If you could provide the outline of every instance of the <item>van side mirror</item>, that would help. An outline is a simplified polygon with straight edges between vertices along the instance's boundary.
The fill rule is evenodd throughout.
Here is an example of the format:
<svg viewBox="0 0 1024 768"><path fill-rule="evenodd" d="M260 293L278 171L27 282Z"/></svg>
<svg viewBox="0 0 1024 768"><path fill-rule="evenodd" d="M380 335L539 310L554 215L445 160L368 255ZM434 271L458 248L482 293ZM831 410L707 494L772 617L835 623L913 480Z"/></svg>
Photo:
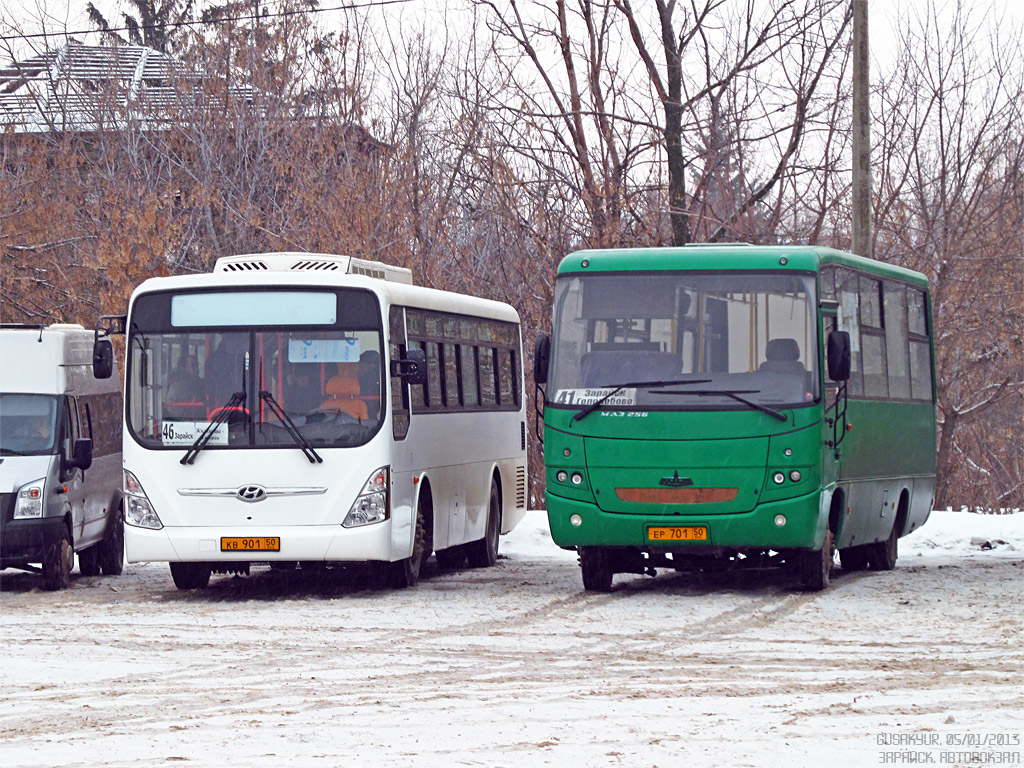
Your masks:
<svg viewBox="0 0 1024 768"><path fill-rule="evenodd" d="M535 384L539 385L547 383L550 358L551 343L550 336L544 335L538 335L535 348L534 367L534 376Z"/></svg>
<svg viewBox="0 0 1024 768"><path fill-rule="evenodd" d="M93 458L93 443L91 439L87 438L80 438L75 440L71 464L83 470L88 470L91 466Z"/></svg>
<svg viewBox="0 0 1024 768"><path fill-rule="evenodd" d="M427 374L426 352L421 349L407 349L404 356L400 359L391 361L391 376L399 376L404 382L413 386L426 384Z"/></svg>
<svg viewBox="0 0 1024 768"><path fill-rule="evenodd" d="M113 370L114 354L113 345L109 339L103 338L94 341L93 360L93 369L94 377L98 379L107 379L111 377Z"/></svg>
<svg viewBox="0 0 1024 768"><path fill-rule="evenodd" d="M845 331L834 330L829 333L826 346L826 358L828 375L831 380L839 382L848 380L851 370L851 346L849 333Z"/></svg>

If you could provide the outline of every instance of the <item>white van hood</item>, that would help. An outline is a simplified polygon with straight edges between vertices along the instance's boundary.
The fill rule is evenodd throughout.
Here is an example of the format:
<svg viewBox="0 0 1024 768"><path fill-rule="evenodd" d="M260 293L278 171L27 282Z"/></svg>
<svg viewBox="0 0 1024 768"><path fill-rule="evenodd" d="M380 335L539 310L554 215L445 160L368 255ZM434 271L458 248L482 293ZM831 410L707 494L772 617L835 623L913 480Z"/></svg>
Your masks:
<svg viewBox="0 0 1024 768"><path fill-rule="evenodd" d="M51 461L57 458L51 455L15 456L5 455L0 458L0 493L13 493L26 484L37 479L47 477Z"/></svg>

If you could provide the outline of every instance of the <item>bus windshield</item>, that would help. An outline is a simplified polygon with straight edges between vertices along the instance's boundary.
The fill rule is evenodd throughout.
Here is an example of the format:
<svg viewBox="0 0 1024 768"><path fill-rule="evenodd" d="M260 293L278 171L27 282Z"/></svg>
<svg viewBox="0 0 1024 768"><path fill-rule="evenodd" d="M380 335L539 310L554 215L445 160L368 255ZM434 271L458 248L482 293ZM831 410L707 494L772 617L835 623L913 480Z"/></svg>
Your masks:
<svg viewBox="0 0 1024 768"><path fill-rule="evenodd" d="M375 434L382 420L382 335L378 303L370 292L350 290L315 291L204 293L155 294L137 299L129 327L127 386L129 430L145 447L187 449L215 422L219 422L204 448L300 448L303 441L313 447L351 447L363 444ZM236 311L225 311L225 301L236 303ZM204 326L215 323L218 327L190 327L193 323Z"/></svg>
<svg viewBox="0 0 1024 768"><path fill-rule="evenodd" d="M791 407L809 404L818 399L815 282L813 274L790 272L646 273L567 275L557 280L549 403L571 407L592 406L616 387L623 387L601 405L606 408L634 407L655 410L711 410Z"/></svg>

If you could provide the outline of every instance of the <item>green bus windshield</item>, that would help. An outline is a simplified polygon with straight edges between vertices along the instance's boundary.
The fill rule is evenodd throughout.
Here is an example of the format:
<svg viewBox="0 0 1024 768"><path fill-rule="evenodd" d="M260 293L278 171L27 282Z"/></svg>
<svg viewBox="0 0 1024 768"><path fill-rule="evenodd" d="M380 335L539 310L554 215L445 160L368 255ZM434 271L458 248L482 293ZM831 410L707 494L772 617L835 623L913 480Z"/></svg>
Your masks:
<svg viewBox="0 0 1024 768"><path fill-rule="evenodd" d="M552 361L548 403L570 407L590 403L604 391L629 383L658 382L660 386L628 387L607 402L607 407L634 407L649 410L719 410L744 408L729 392L770 408L807 406L819 399L815 275L796 272L672 272L570 274L559 277L556 287Z"/></svg>

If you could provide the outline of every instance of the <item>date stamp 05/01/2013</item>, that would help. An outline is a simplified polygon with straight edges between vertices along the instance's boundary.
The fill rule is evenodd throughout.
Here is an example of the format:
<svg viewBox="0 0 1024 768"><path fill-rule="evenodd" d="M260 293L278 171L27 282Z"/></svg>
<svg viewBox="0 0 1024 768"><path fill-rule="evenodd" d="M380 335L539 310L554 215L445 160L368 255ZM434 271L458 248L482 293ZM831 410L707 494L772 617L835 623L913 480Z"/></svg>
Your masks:
<svg viewBox="0 0 1024 768"><path fill-rule="evenodd" d="M878 750L878 763L882 765L939 765L968 767L1024 764L1024 753L1021 749L1022 735L1018 732L952 732L948 733L918 732L914 733L877 733L875 739Z"/></svg>

